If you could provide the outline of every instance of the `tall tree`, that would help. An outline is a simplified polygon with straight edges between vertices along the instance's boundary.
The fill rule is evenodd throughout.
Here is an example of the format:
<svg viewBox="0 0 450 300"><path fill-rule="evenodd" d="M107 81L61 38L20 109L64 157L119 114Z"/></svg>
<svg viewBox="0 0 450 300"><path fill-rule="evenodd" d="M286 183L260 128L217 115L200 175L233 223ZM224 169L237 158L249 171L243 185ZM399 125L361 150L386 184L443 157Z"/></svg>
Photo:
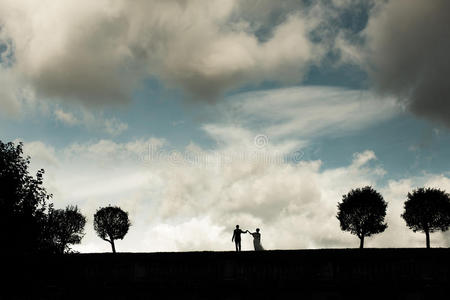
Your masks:
<svg viewBox="0 0 450 300"><path fill-rule="evenodd" d="M382 232L388 227L384 220L386 213L387 204L384 200L381 194L369 186L361 188L353 189L346 195L343 195L342 202L338 203L338 209L337 218L340 222L340 226L343 231L348 231L357 236L360 240L360 248L364 248L364 238Z"/></svg>
<svg viewBox="0 0 450 300"><path fill-rule="evenodd" d="M30 157L23 157L23 143L15 144L11 142L6 143L0 142L0 236L2 237L4 246L0 250L1 251L19 253L30 253L42 251L45 247L43 241L45 240L43 227L46 220L46 211L48 207L47 202L52 195L47 193L43 185L43 169L38 170L35 177L29 174L28 168L30 163Z"/></svg>
<svg viewBox="0 0 450 300"><path fill-rule="evenodd" d="M434 232L438 230L444 231L448 230L450 223L450 198L448 193L439 189L433 188L419 188L408 194L407 199L404 204L404 213L401 215L409 228L415 232L420 231L425 233L426 237L426 248L430 248L430 233Z"/></svg>
<svg viewBox="0 0 450 300"><path fill-rule="evenodd" d="M48 225L50 233L53 243L56 247L57 252L62 253L71 251L70 250L69 244L79 244L85 234L83 233L86 221L86 218L82 215L77 206L68 206L64 209L50 210L48 218Z"/></svg>
<svg viewBox="0 0 450 300"><path fill-rule="evenodd" d="M109 206L98 209L94 216L94 228L100 238L110 243L112 248L112 252L116 253L115 245L114 241L118 239L122 239L128 231L131 224L128 217L128 213L124 211L120 208L116 206Z"/></svg>

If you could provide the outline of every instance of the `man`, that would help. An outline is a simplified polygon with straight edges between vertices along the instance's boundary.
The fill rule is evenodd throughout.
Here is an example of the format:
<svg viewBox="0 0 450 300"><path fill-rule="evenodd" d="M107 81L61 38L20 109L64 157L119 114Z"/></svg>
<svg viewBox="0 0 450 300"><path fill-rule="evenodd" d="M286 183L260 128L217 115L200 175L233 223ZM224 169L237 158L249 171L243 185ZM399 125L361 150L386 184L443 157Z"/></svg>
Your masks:
<svg viewBox="0 0 450 300"><path fill-rule="evenodd" d="M236 228L233 233L232 242L234 241L235 242L236 250L237 252L241 251L241 235L242 233L246 233L246 231L241 231L243 230L239 229L239 225L236 225Z"/></svg>

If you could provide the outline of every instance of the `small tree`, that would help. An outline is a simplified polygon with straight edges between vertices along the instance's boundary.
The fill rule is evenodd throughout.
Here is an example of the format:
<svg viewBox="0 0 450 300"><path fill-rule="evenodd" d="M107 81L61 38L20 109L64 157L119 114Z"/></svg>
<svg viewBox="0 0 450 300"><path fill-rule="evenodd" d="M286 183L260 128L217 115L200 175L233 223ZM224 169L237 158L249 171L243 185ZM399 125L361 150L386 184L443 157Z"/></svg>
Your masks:
<svg viewBox="0 0 450 300"><path fill-rule="evenodd" d="M128 231L131 224L128 217L128 213L123 211L121 208L113 206L109 206L98 209L94 216L94 228L100 238L110 243L112 248L112 252L116 253L115 247L114 240L121 239L125 236Z"/></svg>
<svg viewBox="0 0 450 300"><path fill-rule="evenodd" d="M70 251L69 244L79 244L84 236L83 230L86 222L86 218L82 215L77 206L68 206L64 209L50 210L48 220L48 225L53 242L54 245L56 246L57 252L62 253Z"/></svg>
<svg viewBox="0 0 450 300"><path fill-rule="evenodd" d="M407 199L404 204L404 213L401 215L406 222L407 226L415 232L420 231L425 233L426 237L426 248L430 248L430 233L438 230L445 231L450 227L450 197L446 192L439 189L431 188L419 188L408 194Z"/></svg>
<svg viewBox="0 0 450 300"><path fill-rule="evenodd" d="M348 231L358 236L360 240L360 248L364 248L364 238L384 231L388 227L384 220L386 213L387 204L379 193L370 186L367 186L362 188L352 189L347 195L343 195L342 203L338 203L338 209L337 218L340 222L340 226L343 231Z"/></svg>

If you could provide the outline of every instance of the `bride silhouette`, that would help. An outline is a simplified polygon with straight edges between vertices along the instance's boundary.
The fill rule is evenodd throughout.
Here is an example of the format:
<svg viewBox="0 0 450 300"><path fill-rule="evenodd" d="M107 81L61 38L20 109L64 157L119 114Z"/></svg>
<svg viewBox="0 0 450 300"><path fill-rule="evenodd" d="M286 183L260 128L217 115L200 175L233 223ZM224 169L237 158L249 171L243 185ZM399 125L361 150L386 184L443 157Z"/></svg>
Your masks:
<svg viewBox="0 0 450 300"><path fill-rule="evenodd" d="M264 249L261 244L261 234L259 233L260 229L258 228L256 228L256 232L253 233L247 230L246 232L250 233L253 237L254 238L253 242L255 251L260 251L264 250Z"/></svg>

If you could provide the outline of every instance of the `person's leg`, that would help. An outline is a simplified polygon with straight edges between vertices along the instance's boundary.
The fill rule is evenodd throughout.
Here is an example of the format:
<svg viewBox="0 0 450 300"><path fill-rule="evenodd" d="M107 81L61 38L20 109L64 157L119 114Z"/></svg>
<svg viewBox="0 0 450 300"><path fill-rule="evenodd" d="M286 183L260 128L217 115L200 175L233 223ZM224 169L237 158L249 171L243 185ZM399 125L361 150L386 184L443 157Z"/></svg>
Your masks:
<svg viewBox="0 0 450 300"><path fill-rule="evenodd" d="M239 253L241 250L241 241L239 241L238 243Z"/></svg>
<svg viewBox="0 0 450 300"><path fill-rule="evenodd" d="M239 241L235 240L235 244L236 252L240 251L238 249L238 242Z"/></svg>

